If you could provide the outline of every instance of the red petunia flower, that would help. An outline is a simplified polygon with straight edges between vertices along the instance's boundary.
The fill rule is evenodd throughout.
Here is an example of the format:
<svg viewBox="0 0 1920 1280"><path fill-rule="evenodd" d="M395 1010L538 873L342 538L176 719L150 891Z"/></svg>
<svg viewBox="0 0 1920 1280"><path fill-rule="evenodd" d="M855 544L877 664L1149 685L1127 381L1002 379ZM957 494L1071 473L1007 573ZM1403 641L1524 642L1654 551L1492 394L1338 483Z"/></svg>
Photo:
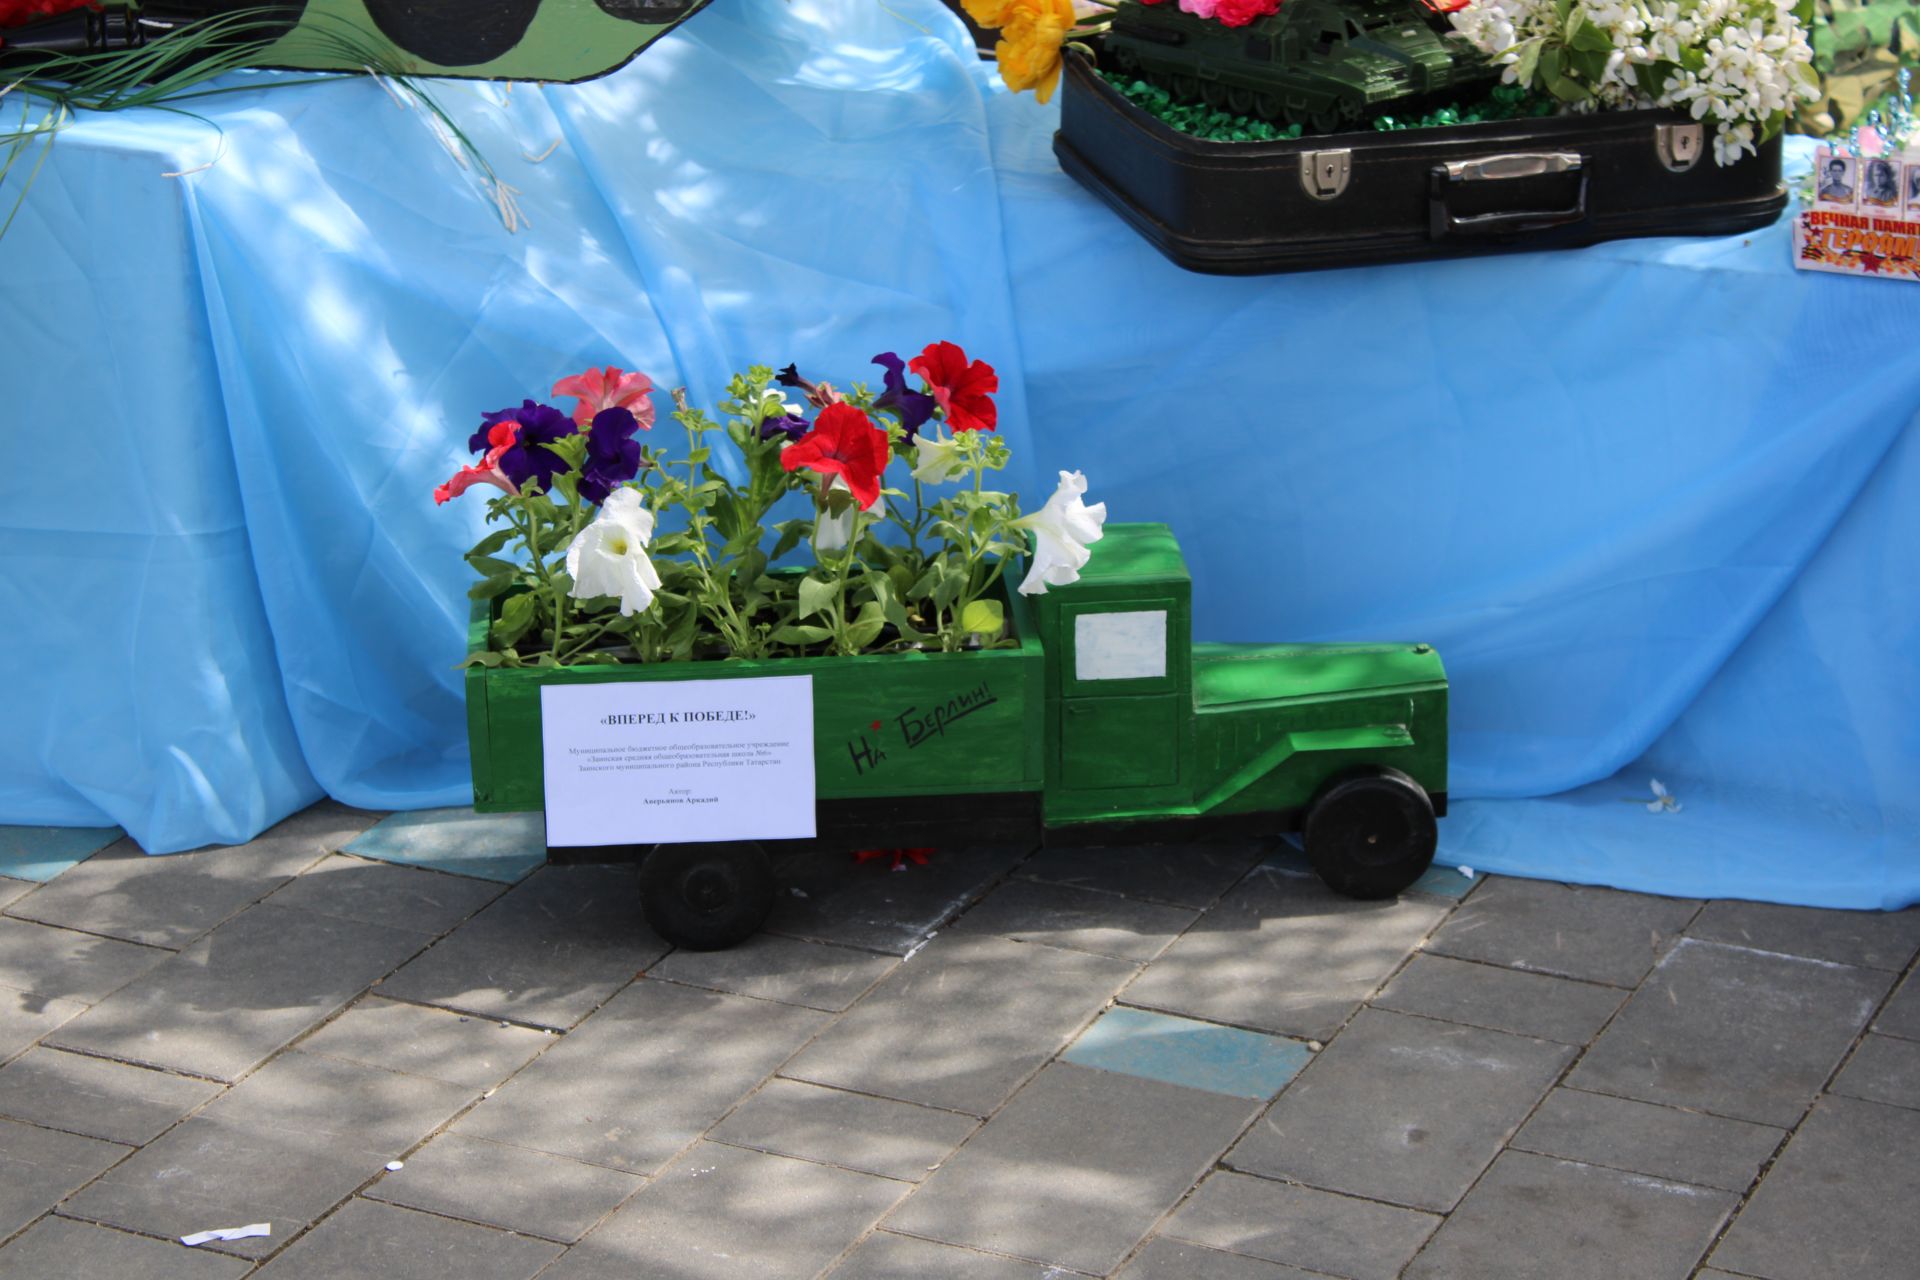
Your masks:
<svg viewBox="0 0 1920 1280"><path fill-rule="evenodd" d="M983 361L969 362L964 350L954 343L944 341L927 346L920 355L909 362L908 367L927 381L931 393L946 415L950 431L996 430L997 408L989 394L998 390L998 379L994 369Z"/></svg>
<svg viewBox="0 0 1920 1280"><path fill-rule="evenodd" d="M860 508L868 507L880 496L880 476L890 457L888 436L860 410L846 403L833 403L821 411L812 430L795 443L785 447L780 455L783 468L790 472L806 468L826 477L841 476Z"/></svg>

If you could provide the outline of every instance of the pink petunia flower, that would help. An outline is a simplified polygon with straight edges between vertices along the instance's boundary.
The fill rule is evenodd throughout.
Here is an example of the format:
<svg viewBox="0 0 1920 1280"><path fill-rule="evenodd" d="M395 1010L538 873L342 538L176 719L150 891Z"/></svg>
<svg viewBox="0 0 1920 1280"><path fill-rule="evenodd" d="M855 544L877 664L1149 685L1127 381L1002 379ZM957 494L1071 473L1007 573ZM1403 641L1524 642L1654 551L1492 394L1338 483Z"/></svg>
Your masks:
<svg viewBox="0 0 1920 1280"><path fill-rule="evenodd" d="M500 457L514 444L517 435L516 424L502 423L493 427L489 434L489 442L492 446L479 464L464 466L444 484L435 488L433 495L436 504L442 504L462 494L475 484L491 484L511 495L518 495L518 489L499 467Z"/></svg>
<svg viewBox="0 0 1920 1280"><path fill-rule="evenodd" d="M608 408L624 408L633 414L639 429L650 429L654 419L654 408L648 396L654 388L650 379L642 372L625 372L613 365L602 368L590 368L580 374L560 380L552 389L553 396L570 395L578 398L573 414L574 421L582 427L589 425L595 415Z"/></svg>

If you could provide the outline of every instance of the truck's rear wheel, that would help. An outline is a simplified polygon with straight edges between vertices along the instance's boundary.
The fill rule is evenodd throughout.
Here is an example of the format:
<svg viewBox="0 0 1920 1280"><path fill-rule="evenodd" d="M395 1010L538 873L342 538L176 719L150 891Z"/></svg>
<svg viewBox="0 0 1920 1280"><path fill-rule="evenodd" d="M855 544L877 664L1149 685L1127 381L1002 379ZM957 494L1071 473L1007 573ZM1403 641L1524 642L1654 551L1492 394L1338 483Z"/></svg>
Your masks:
<svg viewBox="0 0 1920 1280"><path fill-rule="evenodd" d="M1310 807L1304 829L1305 850L1317 874L1330 888L1344 895L1364 900L1392 897L1421 877L1432 863L1437 844L1437 823L1430 797L1410 776L1391 768L1376 768L1343 775L1328 784Z"/></svg>
<svg viewBox="0 0 1920 1280"><path fill-rule="evenodd" d="M640 863L639 882L642 912L650 926L666 941L691 950L717 950L731 947L759 930L770 911L774 894L773 874L764 850L755 841L657 845Z"/></svg>

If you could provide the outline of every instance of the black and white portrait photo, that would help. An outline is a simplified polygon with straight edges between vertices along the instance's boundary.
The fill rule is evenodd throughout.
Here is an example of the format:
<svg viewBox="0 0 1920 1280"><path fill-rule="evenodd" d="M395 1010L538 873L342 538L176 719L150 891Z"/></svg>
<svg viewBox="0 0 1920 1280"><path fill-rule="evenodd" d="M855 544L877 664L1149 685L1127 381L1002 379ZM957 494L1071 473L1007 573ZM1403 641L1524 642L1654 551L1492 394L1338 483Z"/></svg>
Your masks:
<svg viewBox="0 0 1920 1280"><path fill-rule="evenodd" d="M1855 160L1851 156L1821 148L1816 156L1817 202L1825 204L1840 204L1851 206L1855 203Z"/></svg>
<svg viewBox="0 0 1920 1280"><path fill-rule="evenodd" d="M1896 208L1900 201L1899 171L1895 162L1885 157L1875 157L1864 160L1863 165L1860 199L1862 205L1884 208Z"/></svg>

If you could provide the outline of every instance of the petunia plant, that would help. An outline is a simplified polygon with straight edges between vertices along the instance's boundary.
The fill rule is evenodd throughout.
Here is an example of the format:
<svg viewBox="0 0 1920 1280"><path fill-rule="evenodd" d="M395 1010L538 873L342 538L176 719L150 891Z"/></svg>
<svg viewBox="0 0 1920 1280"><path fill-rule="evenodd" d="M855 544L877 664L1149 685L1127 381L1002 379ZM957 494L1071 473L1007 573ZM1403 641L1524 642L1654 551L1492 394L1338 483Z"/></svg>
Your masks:
<svg viewBox="0 0 1920 1280"><path fill-rule="evenodd" d="M442 503L480 484L500 491L488 501L490 532L466 557L481 577L469 594L494 603L488 648L467 660L491 667L964 649L1009 643L1002 598L1009 560L1024 555L1029 562L1016 590L1033 595L1075 581L1103 527L1105 504L1085 504L1086 478L1067 471L1042 509L1023 517L1016 496L988 485L1010 458L997 429L997 373L952 342L937 342L907 361L892 351L873 357L881 375L878 391L856 382L844 393L787 368L754 367L731 379L715 420L675 390L671 419L686 435L683 451L654 446L654 386L645 375L610 366L562 379L551 392L577 401L571 413L534 400L484 415L468 446L479 457L434 491ZM737 467L716 467L715 448L731 451Z"/></svg>

